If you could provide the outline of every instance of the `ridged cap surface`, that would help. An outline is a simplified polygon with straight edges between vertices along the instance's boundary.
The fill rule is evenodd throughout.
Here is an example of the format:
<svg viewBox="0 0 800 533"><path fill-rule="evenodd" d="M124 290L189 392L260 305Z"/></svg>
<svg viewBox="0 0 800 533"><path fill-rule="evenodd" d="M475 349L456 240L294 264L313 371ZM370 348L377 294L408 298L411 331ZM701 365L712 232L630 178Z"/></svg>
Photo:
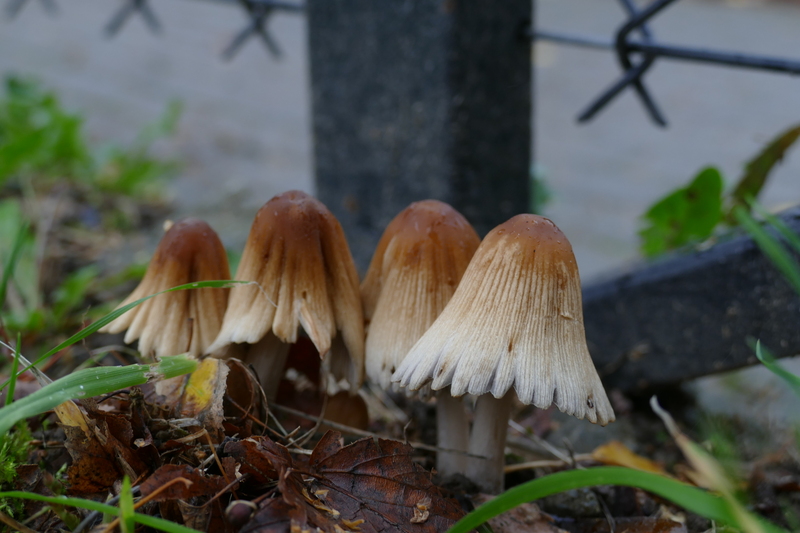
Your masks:
<svg viewBox="0 0 800 533"><path fill-rule="evenodd" d="M282 342L295 343L301 325L324 358L331 349L333 340L340 331L346 351L334 350L330 357L336 359L349 357L349 361L329 361L337 378L346 378L355 388L363 381L364 349L363 316L359 294L358 275L341 226L331 212L318 200L301 191L289 191L273 198L259 210L253 223L235 278L239 280L255 281L259 284L233 287L221 331L210 350L219 349L231 343L256 343L271 330ZM346 376L340 375L345 368L349 369Z"/></svg>
<svg viewBox="0 0 800 533"><path fill-rule="evenodd" d="M481 243L450 302L440 316L410 351L392 379L415 391L429 382L435 391L450 386L453 396L491 394L500 399L513 387L521 402L543 408L555 404L561 411L603 425L615 419L614 414L587 348L583 323L580 280L572 248L565 236L549 219L534 215L518 215L491 231Z"/></svg>
<svg viewBox="0 0 800 533"><path fill-rule="evenodd" d="M390 387L392 374L411 348L440 314L452 296L480 242L478 235L466 219L448 204L433 199L414 203L397 215L387 227L378 245L361 288L362 301L368 328L366 343L366 371L369 378L386 389Z"/></svg>
<svg viewBox="0 0 800 533"><path fill-rule="evenodd" d="M202 288L172 292L156 296L139 305L105 326L101 331L109 333L118 333L127 329L124 341L129 344L139 339L139 351L145 356L154 355L158 357L188 352L196 357L205 353L219 332L228 301L229 289ZM226 252L216 232L203 220L188 218L172 225L162 238L140 284L119 307L126 305L141 298L179 285L201 281L231 279Z"/></svg>

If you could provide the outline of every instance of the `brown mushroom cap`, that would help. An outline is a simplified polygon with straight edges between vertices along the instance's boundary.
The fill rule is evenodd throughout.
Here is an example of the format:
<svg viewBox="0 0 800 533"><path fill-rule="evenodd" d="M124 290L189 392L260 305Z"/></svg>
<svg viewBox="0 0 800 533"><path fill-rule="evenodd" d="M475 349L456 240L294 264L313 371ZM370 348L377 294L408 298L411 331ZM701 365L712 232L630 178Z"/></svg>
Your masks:
<svg viewBox="0 0 800 533"><path fill-rule="evenodd" d="M370 379L385 388L389 388L392 374L411 348L436 319L452 296L472 256L480 243L478 235L466 219L448 204L434 200L426 200L412 204L395 217L385 230L374 254L361 289L365 318L368 324L366 343L366 371Z"/></svg>
<svg viewBox="0 0 800 533"><path fill-rule="evenodd" d="M576 262L569 241L549 219L534 215L518 215L491 231L481 243L450 302L440 316L412 349L392 378L403 386L415 390L430 382L434 391L449 386L453 395L490 393L500 399L513 386L520 401L543 408L553 403L563 412L604 425L615 418L587 348L583 323L580 281Z"/></svg>
<svg viewBox="0 0 800 533"><path fill-rule="evenodd" d="M102 328L100 332L117 333L127 329L124 341L129 344L139 338L139 351L144 355L164 356L188 352L195 356L205 353L220 330L228 299L229 289L201 288L163 294L150 299L129 311ZM139 299L179 285L202 281L231 279L226 252L218 236L208 224L199 219L189 218L172 225L162 238L140 284L120 305L121 307Z"/></svg>
<svg viewBox="0 0 800 533"><path fill-rule="evenodd" d="M363 318L358 289L358 276L341 225L321 202L301 191L289 191L273 198L259 210L253 223L236 275L237 280L255 281L259 284L233 287L222 328L211 350L218 349L232 343L256 343L271 331L284 343L293 343L297 340L299 325L303 327L323 358L331 349L333 341L339 330L350 359L350 383L357 387L362 382L364 349ZM341 364L332 361L332 368L343 368ZM334 350L333 357L339 357L340 350Z"/></svg>

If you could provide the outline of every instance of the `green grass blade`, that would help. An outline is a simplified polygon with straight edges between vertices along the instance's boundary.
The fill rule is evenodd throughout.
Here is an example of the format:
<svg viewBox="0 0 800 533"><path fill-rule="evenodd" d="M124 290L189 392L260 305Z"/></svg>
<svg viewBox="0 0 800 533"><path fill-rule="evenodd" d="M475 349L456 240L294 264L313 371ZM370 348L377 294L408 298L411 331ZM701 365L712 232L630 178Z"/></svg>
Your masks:
<svg viewBox="0 0 800 533"><path fill-rule="evenodd" d="M771 225L776 228L783 238L800 254L800 236L789 228L781 219L770 213L760 204L752 200L750 204L753 210Z"/></svg>
<svg viewBox="0 0 800 533"><path fill-rule="evenodd" d="M25 499L39 501L56 505L76 507L111 515L116 517L120 515L120 509L113 506L85 499L72 497L60 496L51 497L27 492L17 491L10 491L8 492L0 492L0 498L4 497ZM170 533L201 533L196 530L159 518L147 515L137 513L133 515L136 522L149 527Z"/></svg>
<svg viewBox="0 0 800 533"><path fill-rule="evenodd" d="M64 377L15 402L0 409L0 439L16 422L47 411L66 401L78 398L96 396L113 392L117 390L193 372L197 366L197 361L184 355L163 357L161 362L148 365L136 365L90 368L78 371Z"/></svg>
<svg viewBox="0 0 800 533"><path fill-rule="evenodd" d="M19 228L14 241L12 251L3 269L2 276L0 279L0 308L4 303L8 284L15 269L23 246L28 229L28 223L23 223Z"/></svg>
<svg viewBox="0 0 800 533"><path fill-rule="evenodd" d="M47 352L19 372L21 374L28 370L32 366L37 365L62 350L80 341L138 305L149 299L162 294L182 290L188 290L200 288L228 288L238 284L248 284L253 282L246 281L225 280L221 281L210 281L196 282L182 285L142 298L120 308L106 315ZM6 380L0 387L1 390L8 385L10 380Z"/></svg>
<svg viewBox="0 0 800 533"><path fill-rule="evenodd" d="M122 486L120 493L119 505L120 513L120 528L123 533L135 533L135 523L134 519L135 511L133 497L130 480L128 476L124 476Z"/></svg>
<svg viewBox="0 0 800 533"><path fill-rule="evenodd" d="M757 341L755 347L755 353L760 362L772 372L776 375L784 380L793 390L796 395L800 398L800 377L788 371L778 364L775 358L766 348L762 349L760 341Z"/></svg>
<svg viewBox="0 0 800 533"><path fill-rule="evenodd" d="M738 527L738 520L727 502L720 498L695 487L661 475L620 467L599 467L583 470L574 470L557 473L533 480L513 488L482 505L456 523L448 533L467 533L488 520L524 503L568 490L599 485L613 485L637 487L667 499L690 511L716 521ZM760 518L757 520L767 533L787 533L782 529Z"/></svg>
<svg viewBox="0 0 800 533"><path fill-rule="evenodd" d="M800 266L790 253L776 238L771 235L749 215L745 209L741 207L737 207L734 211L734 215L743 228L744 227L763 252L783 274L799 295L800 293Z"/></svg>
<svg viewBox="0 0 800 533"><path fill-rule="evenodd" d="M16 345L14 351L14 358L12 362L12 367L9 380L10 384L7 393L5 404L7 406L14 402L13 401L16 383L17 373L19 365L21 340L21 333L18 333Z"/></svg>
<svg viewBox="0 0 800 533"><path fill-rule="evenodd" d="M39 501L56 505L71 506L113 515L118 516L120 510L113 506L81 498L62 496L48 496L22 491L8 491L6 492L0 492L0 498L16 498Z"/></svg>

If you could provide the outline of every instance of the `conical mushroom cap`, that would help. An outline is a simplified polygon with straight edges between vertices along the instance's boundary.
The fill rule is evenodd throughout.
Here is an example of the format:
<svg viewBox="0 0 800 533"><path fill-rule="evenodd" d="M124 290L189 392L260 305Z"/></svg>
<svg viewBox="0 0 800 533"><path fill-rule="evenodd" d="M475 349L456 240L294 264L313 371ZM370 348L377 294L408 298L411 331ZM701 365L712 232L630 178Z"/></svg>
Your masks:
<svg viewBox="0 0 800 533"><path fill-rule="evenodd" d="M232 288L229 304L220 333L210 350L219 349L231 343L258 343L270 330L284 343L295 343L301 324L323 358L331 349L333 341L339 330L350 359L347 365L330 363L333 369L350 368L347 378L353 386L358 387L363 379L364 355L363 316L359 294L358 277L341 225L321 202L300 191L289 191L273 198L257 212L236 275L237 280L255 281L259 285L243 285ZM333 358L345 357L340 350L334 350Z"/></svg>
<svg viewBox="0 0 800 533"><path fill-rule="evenodd" d="M412 204L395 217L385 230L374 254L361 289L362 300L368 328L366 343L366 371L369 378L386 389L390 387L392 374L411 348L440 314L452 296L469 262L480 243L478 235L466 219L448 204L434 200L426 200Z"/></svg>
<svg viewBox="0 0 800 533"><path fill-rule="evenodd" d="M561 231L548 219L533 215L518 215L491 231L481 243L450 302L440 316L406 356L392 379L403 386L415 390L430 382L434 391L449 386L453 396L490 393L500 399L513 386L520 401L542 408L555 404L561 411L603 425L616 419L587 348L583 323L580 281L577 266L571 246Z"/></svg>
<svg viewBox="0 0 800 533"><path fill-rule="evenodd" d="M124 340L127 344L139 339L139 350L144 356L153 355L157 357L188 352L195 356L205 353L219 332L227 304L229 289L202 288L172 292L154 297L137 306L102 328L101 332L118 333L127 329ZM121 303L121 307L139 299L179 285L201 281L231 279L226 252L218 236L208 224L199 219L189 218L172 225L162 238L141 282L128 298Z"/></svg>

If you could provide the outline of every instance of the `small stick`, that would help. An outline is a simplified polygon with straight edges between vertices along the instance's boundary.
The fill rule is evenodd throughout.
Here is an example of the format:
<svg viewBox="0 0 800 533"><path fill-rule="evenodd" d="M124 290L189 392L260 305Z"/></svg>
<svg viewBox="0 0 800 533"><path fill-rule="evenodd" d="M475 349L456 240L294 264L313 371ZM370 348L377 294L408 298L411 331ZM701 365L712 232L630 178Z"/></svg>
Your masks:
<svg viewBox="0 0 800 533"><path fill-rule="evenodd" d="M220 459L217 453L214 445L210 437L210 434L206 433L206 435L211 451L223 477L228 485L228 486L232 486L233 483L231 481L228 477L224 469ZM234 489L231 490L235 498L238 500L239 498ZM236 480L234 478L234 483Z"/></svg>
<svg viewBox="0 0 800 533"><path fill-rule="evenodd" d="M353 435L376 438L391 439L388 437L335 422L323 418L324 423L334 429ZM440 451L456 453L471 457L481 457L464 451L438 447L418 442L406 442L413 447L424 450L437 452ZM314 421L318 418L294 409L272 403L272 407L280 411Z"/></svg>
<svg viewBox="0 0 800 533"><path fill-rule="evenodd" d="M193 482L182 477L178 477L167 482L152 493L138 501L134 505L134 510L138 509L169 487L179 482L184 483L188 488ZM118 515L101 533L111 533L115 527L119 526L120 518Z"/></svg>
<svg viewBox="0 0 800 533"><path fill-rule="evenodd" d="M313 428L307 432L308 433L294 442L301 449L310 439L315 434L322 424L323 419L326 412L329 395L325 394L323 400L323 404L321 408L319 416Z"/></svg>
<svg viewBox="0 0 800 533"><path fill-rule="evenodd" d="M551 468L565 466L569 466L571 463L558 459L554 460L539 460L505 466L504 471L505 473L509 473L528 469L541 468ZM590 454L580 454L575 456L576 461L590 460L594 457Z"/></svg>
<svg viewBox="0 0 800 533"><path fill-rule="evenodd" d="M37 533L36 531L31 529L10 517L1 512L0 513L0 521L4 523L13 529L22 533Z"/></svg>

